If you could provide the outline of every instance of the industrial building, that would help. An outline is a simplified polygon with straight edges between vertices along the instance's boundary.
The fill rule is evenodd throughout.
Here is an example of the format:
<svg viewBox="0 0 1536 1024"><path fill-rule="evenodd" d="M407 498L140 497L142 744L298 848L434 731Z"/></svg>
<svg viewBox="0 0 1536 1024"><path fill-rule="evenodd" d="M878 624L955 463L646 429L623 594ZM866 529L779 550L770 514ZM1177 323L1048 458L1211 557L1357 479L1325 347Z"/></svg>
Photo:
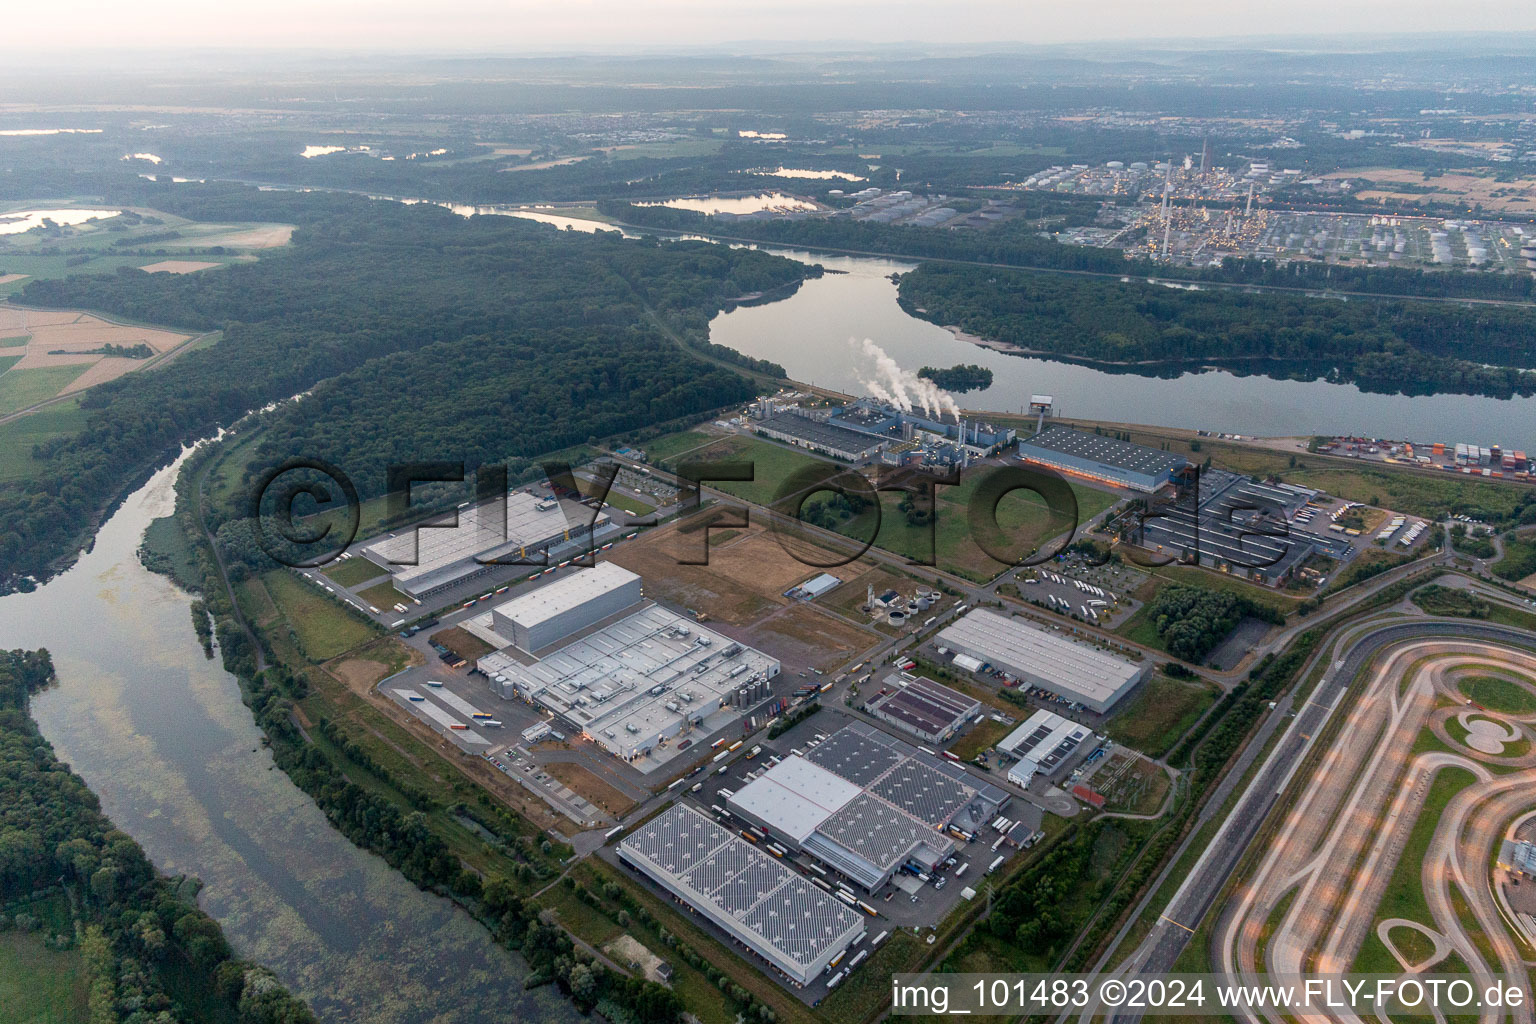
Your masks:
<svg viewBox="0 0 1536 1024"><path fill-rule="evenodd" d="M1495 863L1501 870L1529 877L1536 877L1536 844L1526 840L1507 840L1501 840L1500 851Z"/></svg>
<svg viewBox="0 0 1536 1024"><path fill-rule="evenodd" d="M1091 734L1091 730L1049 710L1039 710L996 745L997 750L1005 756L1018 759L1008 770L1009 781L1026 788L1037 774L1050 778L1063 766L1067 759Z"/></svg>
<svg viewBox="0 0 1536 1024"><path fill-rule="evenodd" d="M635 831L617 846L620 860L650 878L695 912L706 918L797 985L809 985L866 930L864 915L811 884L780 861L733 834L688 805L676 804Z"/></svg>
<svg viewBox="0 0 1536 1024"><path fill-rule="evenodd" d="M760 434L783 442L849 462L862 462L872 458L884 448L885 442L870 435L831 424L799 410L792 410L771 415L757 424L756 429Z"/></svg>
<svg viewBox="0 0 1536 1024"><path fill-rule="evenodd" d="M1188 460L1179 455L1109 437L1060 426L1054 426L1019 444L1019 456L1025 462L1044 466L1101 483L1151 494L1170 484L1174 478L1189 466Z"/></svg>
<svg viewBox="0 0 1536 1024"><path fill-rule="evenodd" d="M1327 538L1289 529L1288 520L1317 492L1292 485L1256 483L1249 478L1223 470L1203 470L1194 503L1186 497L1155 508L1156 515L1142 520L1128 540L1155 553L1178 557L1267 585L1282 585L1315 549L1336 559L1347 559L1351 552L1347 538Z"/></svg>
<svg viewBox="0 0 1536 1024"><path fill-rule="evenodd" d="M960 768L861 723L846 727L805 752L785 758L727 798L727 809L794 849L804 852L871 892L881 887L906 863L930 872L958 847L947 828L976 832L1011 800L1006 791L976 779Z"/></svg>
<svg viewBox="0 0 1536 1024"><path fill-rule="evenodd" d="M813 600L827 593L841 585L842 579L832 574L823 572L797 585L786 592L784 596L799 600Z"/></svg>
<svg viewBox="0 0 1536 1024"><path fill-rule="evenodd" d="M956 654L993 667L1029 685L1038 686L1100 714L1108 713L1151 669L1150 661L1137 665L1116 656L1046 630L1027 621L979 608L940 631L935 641Z"/></svg>
<svg viewBox="0 0 1536 1024"><path fill-rule="evenodd" d="M548 552L572 541L573 553L586 538L611 528L608 514L582 506L573 522L554 498L541 499L520 490L506 495L504 524L499 527L496 521L502 510L500 501L473 505L369 543L361 550L365 556L392 574L394 588L418 600L494 569L496 561L535 560L540 552Z"/></svg>
<svg viewBox="0 0 1536 1024"><path fill-rule="evenodd" d="M639 576L605 562L530 594L515 598L460 624L497 649L476 662L498 696L526 701L552 716L556 722L647 772L667 759L671 741L700 729L713 731L739 718L771 695L771 681L780 673L780 662L653 603L639 601Z"/></svg>
<svg viewBox="0 0 1536 1024"><path fill-rule="evenodd" d="M492 608L492 625L496 632L511 639L515 646L528 653L534 653L604 618L643 600L641 577L611 562L601 562L592 568L574 572L538 589L504 602Z"/></svg>
<svg viewBox="0 0 1536 1024"><path fill-rule="evenodd" d="M935 410L931 412L900 408L868 399L861 399L833 412L828 420L831 424L892 441L911 441L921 432L971 448L983 455L990 455L1014 442L1016 434L1013 428L998 427L981 420Z"/></svg>
<svg viewBox="0 0 1536 1024"><path fill-rule="evenodd" d="M915 677L893 672L882 683L888 692L869 701L865 709L876 717L929 743L942 744L954 737L970 719L981 711L981 701L925 677Z"/></svg>

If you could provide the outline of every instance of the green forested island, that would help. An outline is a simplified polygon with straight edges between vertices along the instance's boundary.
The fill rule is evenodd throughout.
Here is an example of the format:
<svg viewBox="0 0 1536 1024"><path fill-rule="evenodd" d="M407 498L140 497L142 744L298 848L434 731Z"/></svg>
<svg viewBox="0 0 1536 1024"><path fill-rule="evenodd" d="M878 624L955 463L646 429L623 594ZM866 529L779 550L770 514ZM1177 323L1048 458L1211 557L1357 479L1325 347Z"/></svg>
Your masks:
<svg viewBox="0 0 1536 1024"><path fill-rule="evenodd" d="M990 387L993 381L993 372L988 368L975 364L958 364L948 368L923 367L916 372L918 376L928 379L944 390L961 393Z"/></svg>

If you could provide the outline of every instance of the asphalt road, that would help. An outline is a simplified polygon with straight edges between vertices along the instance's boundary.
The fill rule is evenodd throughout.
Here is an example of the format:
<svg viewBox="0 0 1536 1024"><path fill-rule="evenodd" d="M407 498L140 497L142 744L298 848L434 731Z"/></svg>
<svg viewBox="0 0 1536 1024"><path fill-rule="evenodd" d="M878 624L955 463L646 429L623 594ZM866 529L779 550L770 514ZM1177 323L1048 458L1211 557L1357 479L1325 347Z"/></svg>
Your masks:
<svg viewBox="0 0 1536 1024"><path fill-rule="evenodd" d="M1353 680L1376 653L1395 642L1432 636L1479 639L1529 645L1531 636L1519 630L1475 622L1425 621L1384 626L1356 638L1345 657L1335 662L1306 703L1298 711L1289 729L1251 782L1243 796L1169 904L1162 917L1132 957L1127 974L1148 977L1169 973L1194 934L1193 930L1208 911L1263 824L1293 770ZM1266 720L1261 734L1248 748L1258 750L1288 712L1280 703ZM1108 1019L1123 1024L1141 1019L1140 1014L1116 1014ZM1237 765L1228 777L1240 779L1243 765ZM1207 807L1219 807L1222 801L1214 798Z"/></svg>

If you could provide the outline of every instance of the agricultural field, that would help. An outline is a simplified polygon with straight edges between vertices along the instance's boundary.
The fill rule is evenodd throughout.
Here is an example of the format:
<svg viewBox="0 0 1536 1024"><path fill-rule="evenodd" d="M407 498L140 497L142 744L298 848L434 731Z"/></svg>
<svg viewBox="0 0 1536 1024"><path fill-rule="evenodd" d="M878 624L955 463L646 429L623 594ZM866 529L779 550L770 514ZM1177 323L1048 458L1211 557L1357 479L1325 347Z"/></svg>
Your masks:
<svg viewBox="0 0 1536 1024"><path fill-rule="evenodd" d="M0 415L11 413L62 394L73 393L140 369L186 342L190 336L163 330L115 323L82 312L36 310L17 307L0 307L0 336L7 341L1 362L19 356L0 371Z"/></svg>
<svg viewBox="0 0 1536 1024"><path fill-rule="evenodd" d="M37 410L27 415L0 424L0 481L30 477L46 468L46 464L33 459L32 450L35 445L73 434L84 428L88 414L79 408L78 400L72 398Z"/></svg>
<svg viewBox="0 0 1536 1024"><path fill-rule="evenodd" d="M0 1020L8 1024L83 1024L90 1019L87 1002L89 983L82 956L77 950L55 951L45 946L40 935L12 931L0 934Z"/></svg>
<svg viewBox="0 0 1536 1024"><path fill-rule="evenodd" d="M1325 179L1369 182L1371 187L1354 193L1357 199L1412 203L1429 202L1480 205L1492 214L1511 213L1529 214L1536 209L1536 179L1528 176L1504 182L1491 175L1465 171L1451 171L1428 177L1417 169L1376 167L1332 172L1321 177ZM1454 140L1438 140L1449 146L1465 146L1471 144ZM1397 185L1410 187L1396 190ZM1427 187L1435 191L1422 192Z"/></svg>

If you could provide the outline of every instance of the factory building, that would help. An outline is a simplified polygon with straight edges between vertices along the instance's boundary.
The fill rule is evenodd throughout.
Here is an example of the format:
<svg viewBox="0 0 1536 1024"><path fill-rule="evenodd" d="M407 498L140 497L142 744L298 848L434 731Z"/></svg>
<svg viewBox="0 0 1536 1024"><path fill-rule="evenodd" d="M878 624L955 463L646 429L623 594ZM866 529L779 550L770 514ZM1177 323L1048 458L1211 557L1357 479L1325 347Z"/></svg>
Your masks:
<svg viewBox="0 0 1536 1024"><path fill-rule="evenodd" d="M611 562L601 562L592 568L574 572L538 589L502 603L492 608L492 627L524 652L534 653L643 599L641 577Z"/></svg>
<svg viewBox="0 0 1536 1024"><path fill-rule="evenodd" d="M876 717L928 743L940 744L950 741L981 708L981 701L924 677L913 677L900 673L891 673L882 683L888 692L869 701L865 709Z"/></svg>
<svg viewBox="0 0 1536 1024"><path fill-rule="evenodd" d="M559 502L551 498L541 499L520 490L507 494L504 523L499 528L496 519L501 512L500 501L474 505L399 531L364 546L362 554L391 573L395 589L418 600L495 569L494 561L536 560L540 552L549 552L569 545L573 554L581 550L589 537L612 529L607 514L582 506L569 518Z"/></svg>
<svg viewBox="0 0 1536 1024"><path fill-rule="evenodd" d="M936 642L961 655L990 666L1032 686L1038 686L1100 714L1108 713L1151 669L1150 660L1139 666L1123 659L1036 626L1027 621L979 608L939 632Z"/></svg>
<svg viewBox="0 0 1536 1024"><path fill-rule="evenodd" d="M1061 426L1053 426L1018 445L1021 460L1101 483L1151 494L1169 484L1190 464L1184 457L1149 447Z"/></svg>
<svg viewBox="0 0 1536 1024"><path fill-rule="evenodd" d="M1039 710L996 745L997 750L1005 756L1018 759L1008 770L1008 779L1021 787L1027 787L1037 774L1050 778L1059 771L1073 752L1091 735L1091 730L1049 710Z"/></svg>
<svg viewBox="0 0 1536 1024"><path fill-rule="evenodd" d="M679 803L637 829L617 846L619 859L656 883L797 985L809 985L866 930L865 916L802 878L783 863L730 832L690 806Z"/></svg>
<svg viewBox="0 0 1536 1024"><path fill-rule="evenodd" d="M560 728L576 732L645 772L656 768L676 752L674 742L697 730L714 731L740 718L771 696L771 681L780 674L780 662L651 602L639 601L639 576L605 562L530 594L515 598L460 624L497 649L476 662L499 697L522 700L553 716Z"/></svg>
<svg viewBox="0 0 1536 1024"><path fill-rule="evenodd" d="M930 872L958 847L950 828L974 834L1011 800L1007 792L973 777L963 769L861 723L846 727L804 753L785 758L727 798L728 809L789 847L804 852L872 893L906 864Z"/></svg>
<svg viewBox="0 0 1536 1024"><path fill-rule="evenodd" d="M989 455L1012 444L1017 436L1013 428L1000 428L981 420L940 411L930 413L904 409L865 398L845 406L831 414L828 422L834 425L890 440L912 440L918 432L932 434Z"/></svg>
<svg viewBox="0 0 1536 1024"><path fill-rule="evenodd" d="M1296 486L1255 483L1250 478L1222 470L1202 471L1196 505L1183 498L1156 509L1157 514L1140 523L1128 540L1156 554L1172 555L1267 585L1282 585L1315 549L1340 560L1350 557L1350 544L1346 538L1327 538L1289 529L1288 521L1317 492Z"/></svg>
<svg viewBox="0 0 1536 1024"><path fill-rule="evenodd" d="M783 442L849 462L862 462L874 457L884 446L884 442L867 434L835 425L795 410L774 414L756 424L757 433Z"/></svg>

